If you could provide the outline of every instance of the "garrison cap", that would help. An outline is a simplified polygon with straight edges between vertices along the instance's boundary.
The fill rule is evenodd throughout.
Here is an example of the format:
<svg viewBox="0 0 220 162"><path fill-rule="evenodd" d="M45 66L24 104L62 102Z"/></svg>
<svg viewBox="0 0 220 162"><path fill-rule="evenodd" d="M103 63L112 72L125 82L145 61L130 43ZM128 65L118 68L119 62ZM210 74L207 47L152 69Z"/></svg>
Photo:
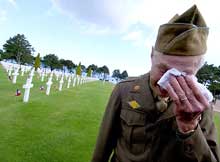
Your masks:
<svg viewBox="0 0 220 162"><path fill-rule="evenodd" d="M196 5L194 5L180 16L176 14L169 22L160 26L159 29L156 42L155 45L155 50L167 55L188 56L193 56L205 54L207 47L206 45L208 33L209 30L203 18Z"/></svg>

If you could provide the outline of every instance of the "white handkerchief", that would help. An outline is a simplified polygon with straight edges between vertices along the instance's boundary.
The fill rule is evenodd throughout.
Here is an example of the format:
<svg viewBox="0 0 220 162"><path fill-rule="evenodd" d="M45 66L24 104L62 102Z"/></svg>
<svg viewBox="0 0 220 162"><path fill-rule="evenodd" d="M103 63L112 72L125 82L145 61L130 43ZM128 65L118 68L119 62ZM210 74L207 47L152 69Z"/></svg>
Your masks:
<svg viewBox="0 0 220 162"><path fill-rule="evenodd" d="M166 90L166 87L169 81L169 79L170 75L179 76L186 76L186 73L184 72L182 72L174 68L173 68L169 70L160 78L159 82L158 80L158 85L161 85L159 86ZM200 90L203 94L208 100L210 103L213 99L213 96L209 90L202 84L197 82L197 78L194 76L192 76L193 79L197 84Z"/></svg>

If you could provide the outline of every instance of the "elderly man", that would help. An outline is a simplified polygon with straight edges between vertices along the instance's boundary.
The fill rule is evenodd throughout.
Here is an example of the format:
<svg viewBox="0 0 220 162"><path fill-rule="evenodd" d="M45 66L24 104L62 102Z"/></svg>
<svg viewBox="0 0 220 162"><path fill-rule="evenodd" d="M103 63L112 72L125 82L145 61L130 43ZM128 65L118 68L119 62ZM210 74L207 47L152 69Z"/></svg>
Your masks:
<svg viewBox="0 0 220 162"><path fill-rule="evenodd" d="M121 82L114 88L105 112L93 157L91 162L106 162L111 158L111 162L219 162L220 155L216 139L216 132L213 120L212 106L209 101L206 92L202 91L195 79L195 75L203 63L203 56L206 51L206 42L208 34L208 29L204 20L196 6L194 6L179 16L177 15L166 24L160 26L156 42L151 55L152 66L150 72L142 76ZM167 83L163 87L157 83L170 69L174 69L182 74L177 76L173 74L169 75Z"/></svg>

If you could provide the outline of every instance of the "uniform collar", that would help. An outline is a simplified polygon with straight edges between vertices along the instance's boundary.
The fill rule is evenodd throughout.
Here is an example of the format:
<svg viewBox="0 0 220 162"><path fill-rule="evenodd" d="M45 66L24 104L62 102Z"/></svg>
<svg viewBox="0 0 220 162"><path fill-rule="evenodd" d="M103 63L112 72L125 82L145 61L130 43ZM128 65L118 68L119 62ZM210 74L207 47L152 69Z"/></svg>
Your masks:
<svg viewBox="0 0 220 162"><path fill-rule="evenodd" d="M143 111L150 113L152 113L152 115L154 115L160 111L157 110L156 103L153 91L150 86L150 74L148 73L143 75L142 76L135 80L130 90L130 95L131 93L129 100L132 101L132 100L137 101L137 102L140 106L140 110ZM166 111L163 112L158 119L159 121L162 120L173 117L174 116L173 111L173 106L174 106L172 102L170 102Z"/></svg>

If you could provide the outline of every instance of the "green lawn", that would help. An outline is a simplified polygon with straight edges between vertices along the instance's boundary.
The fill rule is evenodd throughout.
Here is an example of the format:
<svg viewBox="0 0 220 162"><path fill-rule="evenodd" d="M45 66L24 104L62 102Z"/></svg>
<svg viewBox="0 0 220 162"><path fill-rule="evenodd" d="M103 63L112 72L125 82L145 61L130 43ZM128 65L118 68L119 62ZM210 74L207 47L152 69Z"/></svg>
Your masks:
<svg viewBox="0 0 220 162"><path fill-rule="evenodd" d="M220 143L220 113L215 113L214 120L217 131L218 139L217 138L219 145Z"/></svg>
<svg viewBox="0 0 220 162"><path fill-rule="evenodd" d="M0 65L0 137L0 162L89 162L91 158L92 153L95 143L98 130L104 109L113 86L112 84L99 82L100 81L85 84L80 86L67 89L65 83L63 91L59 92L57 89L58 83L54 81L50 96L46 96L44 91L40 91L39 87L46 84L41 82L36 74L33 80L34 87L31 90L30 103L23 103L22 100L24 91L23 91L22 86L26 80L26 76L22 77L18 76L18 83L14 85L7 79L5 72ZM220 114L216 114L215 121L219 133L220 131ZM16 97L15 92L18 87L22 92L22 96ZM220 133L217 138L220 142Z"/></svg>
<svg viewBox="0 0 220 162"><path fill-rule="evenodd" d="M62 92L57 91L58 84L52 87L51 94L50 96L46 96L45 91L40 91L39 88L41 84L45 85L45 82L41 83L39 77L37 80L37 74L33 80L34 87L31 90L30 103L24 103L22 101L23 95L18 97L14 96L15 92L17 88L21 89L23 94L22 86L26 79L26 77L18 77L18 83L14 86L7 78L5 72L0 65L0 138L0 162L87 162L91 159L91 155L93 150L100 122L108 98L113 87L110 83L104 83L98 81L85 84L78 87L64 88ZM65 84L64 87L68 87Z"/></svg>

